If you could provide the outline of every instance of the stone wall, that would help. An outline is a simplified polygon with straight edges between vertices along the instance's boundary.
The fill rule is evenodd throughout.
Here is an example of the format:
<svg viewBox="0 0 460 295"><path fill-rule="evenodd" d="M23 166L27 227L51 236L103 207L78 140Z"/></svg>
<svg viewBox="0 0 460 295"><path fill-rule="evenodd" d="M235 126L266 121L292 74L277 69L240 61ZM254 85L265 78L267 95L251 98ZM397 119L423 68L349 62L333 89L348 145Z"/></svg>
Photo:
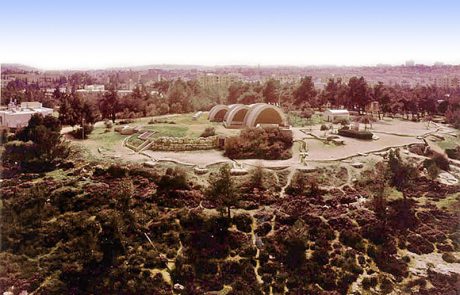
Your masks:
<svg viewBox="0 0 460 295"><path fill-rule="evenodd" d="M149 149L159 151L185 151L202 150L206 150L218 148L218 136L204 137L195 138L183 137L185 138L171 137L161 137L153 139L149 139L152 143L149 147Z"/></svg>

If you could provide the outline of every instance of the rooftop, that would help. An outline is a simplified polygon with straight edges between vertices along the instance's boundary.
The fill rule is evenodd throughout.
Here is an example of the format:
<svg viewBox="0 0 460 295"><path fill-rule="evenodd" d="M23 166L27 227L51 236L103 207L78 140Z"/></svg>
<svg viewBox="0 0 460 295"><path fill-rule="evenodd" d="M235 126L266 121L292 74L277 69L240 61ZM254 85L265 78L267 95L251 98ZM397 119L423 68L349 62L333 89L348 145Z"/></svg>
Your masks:
<svg viewBox="0 0 460 295"><path fill-rule="evenodd" d="M332 113L333 114L349 114L348 110L344 109L329 109L325 111Z"/></svg>

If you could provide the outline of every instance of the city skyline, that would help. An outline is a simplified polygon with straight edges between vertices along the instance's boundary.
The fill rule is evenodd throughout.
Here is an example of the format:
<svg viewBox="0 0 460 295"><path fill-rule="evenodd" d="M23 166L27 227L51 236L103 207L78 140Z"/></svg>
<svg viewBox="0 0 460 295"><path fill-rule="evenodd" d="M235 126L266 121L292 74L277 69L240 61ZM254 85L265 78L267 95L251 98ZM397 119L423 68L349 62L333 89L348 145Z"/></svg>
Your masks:
<svg viewBox="0 0 460 295"><path fill-rule="evenodd" d="M383 6L362 1L350 3L330 2L326 3L291 1L281 3L273 1L254 1L248 4L240 1L225 4L202 1L191 3L175 0L173 4L142 1L118 3L100 1L96 4L86 1L65 4L55 1L39 2L25 1L19 5L12 2L2 4L3 12L0 22L0 32L3 37L0 46L0 62L25 64L46 70L81 69L91 69L162 64L218 66L228 65L271 66L275 65L298 66L323 65L352 66L370 66L378 64L400 65L409 60L428 65L438 62L449 64L460 64L460 40L451 37L460 33L460 23L455 19L460 4L450 1L406 1L402 4L391 0Z"/></svg>

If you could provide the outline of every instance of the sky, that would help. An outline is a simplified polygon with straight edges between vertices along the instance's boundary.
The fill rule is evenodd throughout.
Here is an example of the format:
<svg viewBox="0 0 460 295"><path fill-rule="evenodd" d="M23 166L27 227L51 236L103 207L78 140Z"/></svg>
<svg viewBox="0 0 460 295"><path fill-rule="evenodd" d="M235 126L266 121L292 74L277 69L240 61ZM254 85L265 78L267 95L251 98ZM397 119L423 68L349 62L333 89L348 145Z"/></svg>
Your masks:
<svg viewBox="0 0 460 295"><path fill-rule="evenodd" d="M460 64L460 1L431 0L405 0L291 1L250 0L212 1L180 1L174 0L152 1L128 0L123 1L87 0L72 1L24 0L20 1L0 0L0 63L19 63L46 69L89 69L157 64L222 65L292 65L297 66L320 65L354 65L401 64L408 60L413 60L417 63L431 64L436 61L453 64Z"/></svg>

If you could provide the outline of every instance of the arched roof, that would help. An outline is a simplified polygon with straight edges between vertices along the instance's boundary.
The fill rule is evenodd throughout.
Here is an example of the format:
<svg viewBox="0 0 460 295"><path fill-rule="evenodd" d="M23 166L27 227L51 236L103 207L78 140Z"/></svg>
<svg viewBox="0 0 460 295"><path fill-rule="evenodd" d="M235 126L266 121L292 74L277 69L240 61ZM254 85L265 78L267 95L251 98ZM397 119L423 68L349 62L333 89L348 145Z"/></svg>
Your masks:
<svg viewBox="0 0 460 295"><path fill-rule="evenodd" d="M229 106L223 105L216 105L209 111L208 118L211 121L215 121L217 120L222 121L224 117L228 111L229 110ZM223 114L222 116L222 112L224 112Z"/></svg>
<svg viewBox="0 0 460 295"><path fill-rule="evenodd" d="M244 119L244 127L255 127L259 124L277 124L283 126L287 126L287 121L285 116L283 112L279 108L272 105L267 104L263 103L258 103L250 106L250 108L246 115Z"/></svg>
<svg viewBox="0 0 460 295"><path fill-rule="evenodd" d="M230 114L234 109L238 109L240 107L245 105L242 104L232 104L228 106L229 108L229 109L227 113L224 118L224 121L227 121L228 117Z"/></svg>
<svg viewBox="0 0 460 295"><path fill-rule="evenodd" d="M245 116L250 108L251 107L241 104L239 104L229 110L225 117L225 122L226 126L230 126L231 125L235 122L239 122L243 123L244 121Z"/></svg>

